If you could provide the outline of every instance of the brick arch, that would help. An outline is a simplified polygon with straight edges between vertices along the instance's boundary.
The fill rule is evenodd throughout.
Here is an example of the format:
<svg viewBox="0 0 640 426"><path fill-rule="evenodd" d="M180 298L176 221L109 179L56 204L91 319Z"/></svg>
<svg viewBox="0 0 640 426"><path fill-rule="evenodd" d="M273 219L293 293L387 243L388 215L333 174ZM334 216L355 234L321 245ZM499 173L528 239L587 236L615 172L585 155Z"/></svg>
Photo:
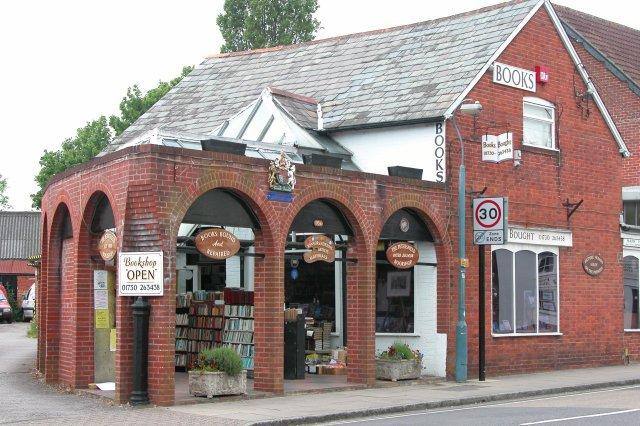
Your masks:
<svg viewBox="0 0 640 426"><path fill-rule="evenodd" d="M256 325L254 337L255 348L254 361L254 389L263 391L279 393L283 392L283 366L273 365L272 359L283 356L283 319L282 302L278 302L278 295L283 288L283 252L279 253L275 248L275 241L278 229L277 212L271 203L266 202L266 194L254 186L247 184L240 174L225 172L213 171L192 183L176 197L171 206L167 218L169 242L173 242L169 248L170 258L175 259L175 243L180 225L187 211L196 200L210 190L221 189L230 191L245 201L256 216L261 228L254 231L255 252L265 254L265 258L254 258L254 283L255 301L254 316ZM174 380L168 385L173 396Z"/></svg>
<svg viewBox="0 0 640 426"><path fill-rule="evenodd" d="M77 301L74 307L75 321L75 343L73 347L73 358L75 367L74 374L74 382L77 387L85 387L90 383L94 382L94 341L93 324L94 320L93 297L93 271L100 269L115 269L106 264L99 256L97 250L97 244L99 237L90 232L91 222L96 211L97 204L101 197L105 196L113 212L117 235L121 236L123 230L118 228L120 216L112 201L113 197L109 188L105 185L97 183L92 192L83 197L81 201L81 214L77 234L77 250L75 260L76 276L75 291Z"/></svg>
<svg viewBox="0 0 640 426"><path fill-rule="evenodd" d="M305 188L298 193L292 206L285 210L277 247L280 252L284 253L287 233L297 214L310 202L321 199L334 203L346 217L354 231L354 239L349 243L348 257L358 259L356 264L344 263L347 270L347 294L342 296L347 298L349 308L347 312L347 344L349 348L349 366L347 378L349 382L371 385L375 384L375 306L374 241L371 234L372 224L362 208L347 191L335 184L314 184Z"/></svg>
<svg viewBox="0 0 640 426"><path fill-rule="evenodd" d="M57 194L53 200L47 203L49 206L53 206L56 208L50 208L45 210L54 212L50 214L49 231L50 235L47 237L50 238L51 233L53 230L53 223L57 215L58 210L62 204L67 208L71 221L73 234L75 235L78 225L77 221L79 220L77 213L73 207L76 206L71 201L71 197L66 191L62 191Z"/></svg>
<svg viewBox="0 0 640 426"><path fill-rule="evenodd" d="M375 235L379 236L386 221L397 211L403 208L410 209L415 212L424 220L433 236L437 262L437 331L448 335L447 354L448 359L452 354L451 349L452 343L449 326L454 320L451 309L453 296L450 284L451 278L450 271L454 264L454 242L449 234L447 225L442 217L433 208L427 196L415 194L402 194L390 200L385 204L377 226ZM447 367L451 364L447 361Z"/></svg>
<svg viewBox="0 0 640 426"><path fill-rule="evenodd" d="M373 239L366 231L371 231L372 227L371 222L360 205L354 201L352 196L340 187L336 185L328 184L315 184L307 187L297 194L293 203L286 211L286 213L281 222L281 232L278 236L278 246L284 251L288 231L296 216L306 205L315 200L324 199L333 202L341 211L345 216L354 230L356 245L363 244L364 253L368 252L374 243Z"/></svg>
<svg viewBox="0 0 640 426"><path fill-rule="evenodd" d="M49 233L46 237L46 277L43 294L45 305L43 310L44 316L44 335L46 339L46 345L44 349L44 358L45 380L50 383L55 383L62 379L63 375L60 370L60 349L62 332L61 327L61 306L63 302L62 281L63 262L69 257L68 249L73 249L73 243L65 245L61 233L65 214L70 216L72 227L72 232L75 232L73 221L73 216L63 194L57 198L49 226ZM65 382L69 377L64 374Z"/></svg>

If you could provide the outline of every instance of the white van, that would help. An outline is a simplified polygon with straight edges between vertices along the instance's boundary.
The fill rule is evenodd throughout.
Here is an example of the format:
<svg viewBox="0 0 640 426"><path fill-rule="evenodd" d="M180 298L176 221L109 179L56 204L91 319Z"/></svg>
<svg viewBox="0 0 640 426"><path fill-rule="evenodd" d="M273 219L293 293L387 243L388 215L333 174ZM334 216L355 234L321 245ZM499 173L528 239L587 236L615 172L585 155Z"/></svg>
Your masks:
<svg viewBox="0 0 640 426"><path fill-rule="evenodd" d="M23 298L22 304L23 316L23 321L29 321L33 318L35 309L36 287L35 283L31 285L31 286Z"/></svg>

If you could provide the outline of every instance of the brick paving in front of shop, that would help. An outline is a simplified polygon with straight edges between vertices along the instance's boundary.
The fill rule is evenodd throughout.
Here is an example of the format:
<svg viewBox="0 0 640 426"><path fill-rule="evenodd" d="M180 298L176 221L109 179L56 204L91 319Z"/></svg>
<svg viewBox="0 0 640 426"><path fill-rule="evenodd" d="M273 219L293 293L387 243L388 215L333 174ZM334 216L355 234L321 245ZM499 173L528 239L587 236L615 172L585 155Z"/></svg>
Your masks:
<svg viewBox="0 0 640 426"><path fill-rule="evenodd" d="M445 382L420 383L407 385L307 394L298 394L256 399L169 407L169 411L208 417L213 421L253 424L289 424L310 423L363 416L486 402L578 391L607 387L640 384L640 363L631 365L554 371L521 375L514 375L488 378L485 382L470 379L467 383Z"/></svg>

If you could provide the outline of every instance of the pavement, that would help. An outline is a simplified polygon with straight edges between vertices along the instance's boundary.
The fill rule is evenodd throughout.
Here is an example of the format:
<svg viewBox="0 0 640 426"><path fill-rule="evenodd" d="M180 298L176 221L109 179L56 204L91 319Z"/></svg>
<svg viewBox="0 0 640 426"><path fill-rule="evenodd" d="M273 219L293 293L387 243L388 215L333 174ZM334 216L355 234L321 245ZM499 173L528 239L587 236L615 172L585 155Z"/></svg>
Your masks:
<svg viewBox="0 0 640 426"><path fill-rule="evenodd" d="M165 408L161 407L135 408L110 404L101 399L50 387L35 379L32 372L35 359L36 341L26 337L28 323L0 324L0 424L154 424L216 424L235 425L258 424L294 424L332 422L372 422L376 424L412 424L437 422L435 417L428 420L419 416L441 416L437 421L448 424L444 413L484 409L488 402L505 410L505 414L521 412L537 415L532 417L504 417L504 424L526 423L529 418L540 419L545 412L548 418L559 418L619 411L623 412L591 419L622 419L620 424L625 424L626 416L637 419L640 415L635 406L621 402L628 401L640 401L640 364L597 368L555 371L523 375L492 377L485 382L472 381L462 384L447 382L293 395L247 400L205 403ZM584 402L581 411L579 401L561 398L580 397L569 393L605 394L604 391L619 392L612 403L599 407L592 402ZM557 398L559 406L551 411L544 407L536 407L537 401ZM496 408L494 412L487 415L485 424L499 424ZM468 418L470 424L481 418L482 411ZM573 407L574 411L562 411L563 404ZM604 401L602 396L594 396L593 402ZM615 391L614 387L629 387L625 390ZM524 407L533 411L522 411Z"/></svg>

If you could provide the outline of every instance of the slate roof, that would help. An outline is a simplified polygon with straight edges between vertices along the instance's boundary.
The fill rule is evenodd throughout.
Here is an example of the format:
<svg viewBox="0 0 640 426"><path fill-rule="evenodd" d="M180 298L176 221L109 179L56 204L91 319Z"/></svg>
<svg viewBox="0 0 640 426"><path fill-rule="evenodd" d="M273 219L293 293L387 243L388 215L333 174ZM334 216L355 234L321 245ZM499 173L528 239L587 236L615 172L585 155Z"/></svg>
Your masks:
<svg viewBox="0 0 640 426"><path fill-rule="evenodd" d="M554 4L554 9L565 26L567 25L583 37L638 85L640 84L640 31L626 26L562 6Z"/></svg>
<svg viewBox="0 0 640 426"><path fill-rule="evenodd" d="M32 256L40 253L40 212L22 212L6 211L0 213L0 259L26 259Z"/></svg>
<svg viewBox="0 0 640 426"><path fill-rule="evenodd" d="M301 98L292 93L283 91L276 88L270 88L274 99L282 108L288 114L302 127L306 129L317 129L318 121L317 107L318 101L312 98Z"/></svg>
<svg viewBox="0 0 640 426"><path fill-rule="evenodd" d="M148 130L164 125L187 132L208 133L258 97L267 85L316 99L322 105L325 129L332 130L359 127L371 127L400 122L411 122L441 117L518 25L537 4L539 0L516 0L449 17L381 30L349 35L290 46L219 55L205 60L112 143L105 151L111 151Z"/></svg>

